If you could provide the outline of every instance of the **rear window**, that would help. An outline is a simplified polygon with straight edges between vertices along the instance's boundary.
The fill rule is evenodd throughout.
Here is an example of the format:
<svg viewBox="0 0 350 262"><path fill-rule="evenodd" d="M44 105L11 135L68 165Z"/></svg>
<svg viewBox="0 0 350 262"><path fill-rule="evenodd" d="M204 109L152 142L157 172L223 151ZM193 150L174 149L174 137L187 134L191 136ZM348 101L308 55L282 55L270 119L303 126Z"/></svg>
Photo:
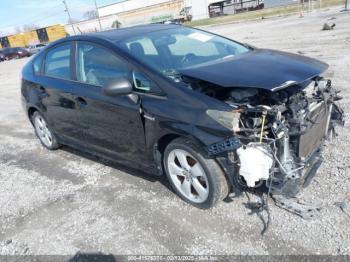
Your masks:
<svg viewBox="0 0 350 262"><path fill-rule="evenodd" d="M66 44L52 49L47 52L45 62L45 75L52 77L64 79L70 79L70 71L71 73L70 66L70 62L71 44Z"/></svg>

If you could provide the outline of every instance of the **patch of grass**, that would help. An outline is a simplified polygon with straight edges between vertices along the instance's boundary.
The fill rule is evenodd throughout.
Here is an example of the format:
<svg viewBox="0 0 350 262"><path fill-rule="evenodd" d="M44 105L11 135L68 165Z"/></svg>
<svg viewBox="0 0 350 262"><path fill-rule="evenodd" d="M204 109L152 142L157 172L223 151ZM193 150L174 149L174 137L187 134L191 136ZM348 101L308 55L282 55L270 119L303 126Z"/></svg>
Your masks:
<svg viewBox="0 0 350 262"><path fill-rule="evenodd" d="M265 9L247 12L237 14L212 18L198 20L185 23L185 25L191 26L193 27L198 26L211 25L223 23L227 23L239 21L258 19L262 19L264 17L281 16L300 12L298 4L293 4L295 5L290 5L282 7L272 8ZM322 8L330 7L331 6L344 5L344 0L322 0ZM318 8L317 3L315 3L314 6L315 9ZM306 2L304 10L307 10L307 4Z"/></svg>

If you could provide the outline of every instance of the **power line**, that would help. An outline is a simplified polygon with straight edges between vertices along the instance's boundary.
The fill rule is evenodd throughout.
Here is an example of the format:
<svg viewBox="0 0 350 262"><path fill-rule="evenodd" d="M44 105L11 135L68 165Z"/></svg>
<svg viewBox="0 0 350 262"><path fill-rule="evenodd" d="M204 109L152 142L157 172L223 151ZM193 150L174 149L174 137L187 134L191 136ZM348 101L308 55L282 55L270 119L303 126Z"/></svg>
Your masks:
<svg viewBox="0 0 350 262"><path fill-rule="evenodd" d="M37 22L42 20L46 20L46 19L57 15L54 14L57 14L57 10L55 11L50 13L50 15L44 17L39 19L33 20L32 19L36 18L42 14L44 13L47 14L47 11L45 11L37 13L36 14L35 16L31 16L24 19L23 20L27 21L24 23L18 24L20 23L6 25L2 24L2 28L1 26L0 30L2 30L6 28L12 27L21 26L24 24L28 24ZM52 7L53 8L57 8L61 6L62 5L60 5Z"/></svg>
<svg viewBox="0 0 350 262"><path fill-rule="evenodd" d="M39 22L44 21L48 19L54 17L62 15L60 14L55 14L57 15L53 15L46 17L42 18L38 20L33 21L30 23L34 24ZM4 28L0 28L0 31L8 31L9 27L2 27ZM12 26L11 26L12 28L21 27L22 25L23 24L19 25L20 24ZM46 26L38 26L38 28L42 28ZM14 34L12 33L6 32L8 33L6 34Z"/></svg>
<svg viewBox="0 0 350 262"><path fill-rule="evenodd" d="M48 16L41 17L41 14L46 14L49 12L45 11L39 12L34 15L29 16L22 20L26 21L23 23L19 23L6 25L2 24L2 26L0 29L0 31L8 31L10 27L11 28L19 27L24 25L25 24L32 24L49 19L49 18L59 16L61 15L60 11L60 9L58 13L56 9L63 6L61 4L53 6L49 8L56 10L52 12L50 12ZM63 0L64 8L65 8L63 11L68 13L69 19L69 23L72 27L75 33L75 29L73 25L73 21L71 15L71 10L67 8L67 4L65 0ZM95 7L98 15L99 21L100 23L100 18L98 12L98 8L97 4L95 0ZM85 7L87 6L85 5L73 5L74 8ZM100 29L102 26L101 24ZM34 19L37 18L39 19Z"/></svg>
<svg viewBox="0 0 350 262"><path fill-rule="evenodd" d="M53 17L59 16L62 15L56 12L52 13L54 14L38 19L33 21L30 23L35 23L46 20Z"/></svg>

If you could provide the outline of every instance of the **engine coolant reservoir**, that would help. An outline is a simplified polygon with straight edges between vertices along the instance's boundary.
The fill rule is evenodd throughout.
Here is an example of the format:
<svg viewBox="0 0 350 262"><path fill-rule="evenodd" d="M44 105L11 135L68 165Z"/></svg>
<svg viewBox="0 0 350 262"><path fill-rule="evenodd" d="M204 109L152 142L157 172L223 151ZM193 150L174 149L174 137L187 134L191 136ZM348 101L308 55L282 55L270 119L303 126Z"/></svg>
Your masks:
<svg viewBox="0 0 350 262"><path fill-rule="evenodd" d="M250 143L244 148L242 147L236 150L240 160L240 170L239 172L242 177L244 177L248 187L255 187L255 184L261 180L267 180L270 174L270 170L273 164L273 158L269 152L261 145L257 143Z"/></svg>

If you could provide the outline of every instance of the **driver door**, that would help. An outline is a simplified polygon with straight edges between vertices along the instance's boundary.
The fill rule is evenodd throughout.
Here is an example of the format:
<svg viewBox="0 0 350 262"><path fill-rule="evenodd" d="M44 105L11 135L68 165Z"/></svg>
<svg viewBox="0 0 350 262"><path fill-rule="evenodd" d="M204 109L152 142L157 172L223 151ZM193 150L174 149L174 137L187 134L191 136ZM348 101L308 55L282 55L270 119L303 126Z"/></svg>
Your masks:
<svg viewBox="0 0 350 262"><path fill-rule="evenodd" d="M103 94L101 88L110 81L122 76L131 78L131 71L127 63L122 60L111 51L101 46L86 42L77 42L76 49L76 76L79 83L73 92L76 100L79 105L76 115L76 121L79 126L79 130L82 130L80 140L83 146L108 156L123 158L129 161L141 161L145 159L145 152L146 148L145 144L144 127L141 119L140 110L140 103L131 101L128 96L122 96L110 97Z"/></svg>

